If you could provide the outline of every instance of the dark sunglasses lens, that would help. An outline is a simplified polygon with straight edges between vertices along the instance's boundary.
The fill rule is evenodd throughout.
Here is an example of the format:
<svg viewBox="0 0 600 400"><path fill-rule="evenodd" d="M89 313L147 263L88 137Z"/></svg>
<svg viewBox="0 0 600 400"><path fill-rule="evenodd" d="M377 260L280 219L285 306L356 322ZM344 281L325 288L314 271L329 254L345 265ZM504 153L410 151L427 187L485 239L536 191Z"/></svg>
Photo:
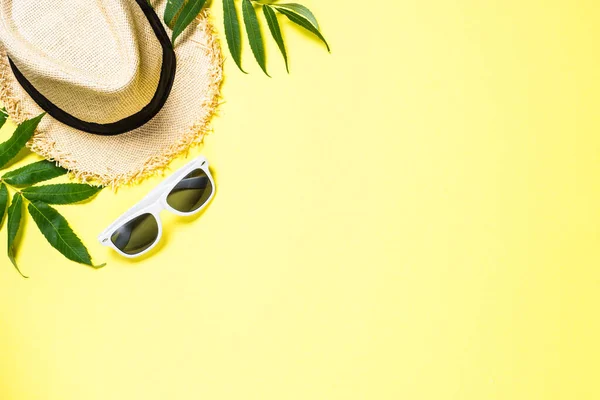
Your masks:
<svg viewBox="0 0 600 400"><path fill-rule="evenodd" d="M210 197L213 191L213 187L209 178L203 170L199 169L193 171L182 179L171 191L167 197L167 203L174 209L180 212L189 213L198 210Z"/></svg>
<svg viewBox="0 0 600 400"><path fill-rule="evenodd" d="M125 254L132 255L138 254L144 251L154 244L158 237L159 231L158 224L155 218L152 214L142 214L124 225L115 231L111 237L112 243Z"/></svg>

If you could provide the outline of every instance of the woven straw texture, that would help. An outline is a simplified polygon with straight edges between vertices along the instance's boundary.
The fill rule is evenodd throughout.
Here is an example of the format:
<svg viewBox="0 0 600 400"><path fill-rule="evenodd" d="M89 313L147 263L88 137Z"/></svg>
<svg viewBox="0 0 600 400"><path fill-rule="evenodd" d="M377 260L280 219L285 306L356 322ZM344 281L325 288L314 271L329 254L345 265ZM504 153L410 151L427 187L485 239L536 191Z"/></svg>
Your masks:
<svg viewBox="0 0 600 400"><path fill-rule="evenodd" d="M161 47L139 6L133 0L100 0L85 2L48 2L37 0L0 0L1 23L0 72L0 98L12 119L18 123L43 112L17 82L8 64L7 53L37 89L54 103L75 116L88 121L102 123L114 122L138 111L150 101L157 87L162 59ZM76 130L59 122L47 115L42 121L30 145L32 150L70 170L76 178L114 187L137 182L150 175L163 171L173 159L202 141L218 105L222 70L221 51L207 13L203 13L176 42L177 70L172 91L164 107L150 122L135 130L118 136L98 136ZM158 15L162 17L167 0L151 1ZM164 26L170 36L172 30Z"/></svg>

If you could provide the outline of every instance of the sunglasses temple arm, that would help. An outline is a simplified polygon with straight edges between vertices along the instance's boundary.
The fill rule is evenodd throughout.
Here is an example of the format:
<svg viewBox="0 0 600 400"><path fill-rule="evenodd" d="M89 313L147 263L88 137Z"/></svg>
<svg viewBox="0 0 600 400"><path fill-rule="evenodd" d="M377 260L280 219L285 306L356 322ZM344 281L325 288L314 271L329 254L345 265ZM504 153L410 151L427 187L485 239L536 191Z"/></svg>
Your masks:
<svg viewBox="0 0 600 400"><path fill-rule="evenodd" d="M205 176L201 177L194 177L180 180L176 186L171 190L174 191L184 189L205 189L210 181L208 177Z"/></svg>
<svg viewBox="0 0 600 400"><path fill-rule="evenodd" d="M114 241L115 246L119 248L123 248L128 244L131 237L132 232L132 228L128 224L124 224L119 228L115 231L115 233L119 233L115 240Z"/></svg>

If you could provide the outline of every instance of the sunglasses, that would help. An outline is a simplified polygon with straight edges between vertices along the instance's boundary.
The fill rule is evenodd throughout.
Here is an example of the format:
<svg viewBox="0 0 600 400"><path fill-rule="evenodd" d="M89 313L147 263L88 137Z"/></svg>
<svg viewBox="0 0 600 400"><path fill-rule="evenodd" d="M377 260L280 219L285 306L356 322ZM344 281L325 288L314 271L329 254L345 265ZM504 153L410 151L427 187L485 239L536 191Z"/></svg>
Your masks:
<svg viewBox="0 0 600 400"><path fill-rule="evenodd" d="M137 204L120 217L103 232L99 235L98 240L105 246L111 247L123 256L131 258L140 256L148 252L157 245L162 235L162 226L159 213L165 209L177 215L184 216L190 216L198 213L212 200L215 190L214 180L210 173L207 160L202 156L193 160L177 171L154 189Z"/></svg>

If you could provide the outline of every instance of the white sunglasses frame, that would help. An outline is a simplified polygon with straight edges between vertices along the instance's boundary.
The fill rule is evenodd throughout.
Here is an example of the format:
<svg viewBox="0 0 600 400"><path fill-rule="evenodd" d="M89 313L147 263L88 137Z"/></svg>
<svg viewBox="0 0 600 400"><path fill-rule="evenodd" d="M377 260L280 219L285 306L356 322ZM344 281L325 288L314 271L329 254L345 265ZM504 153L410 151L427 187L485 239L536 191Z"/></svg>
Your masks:
<svg viewBox="0 0 600 400"><path fill-rule="evenodd" d="M167 210L179 216L191 216L200 212L209 204L215 195L216 187L212 176L209 170L209 166L208 162L204 156L200 156L190 162L178 170L162 182L148 194L139 202L119 217L106 229L97 238L103 246L110 247L123 256L129 258L134 258L139 257L151 251L161 240L163 229L160 214L163 210ZM167 197L173 188L187 175L197 169L202 170L208 177L212 186L212 191L208 199L198 209L188 213L181 212L171 207L167 202ZM115 231L130 221L143 214L150 214L156 219L158 227L158 234L156 239L153 244L143 251L135 254L127 254L122 251L112 242L111 238Z"/></svg>

